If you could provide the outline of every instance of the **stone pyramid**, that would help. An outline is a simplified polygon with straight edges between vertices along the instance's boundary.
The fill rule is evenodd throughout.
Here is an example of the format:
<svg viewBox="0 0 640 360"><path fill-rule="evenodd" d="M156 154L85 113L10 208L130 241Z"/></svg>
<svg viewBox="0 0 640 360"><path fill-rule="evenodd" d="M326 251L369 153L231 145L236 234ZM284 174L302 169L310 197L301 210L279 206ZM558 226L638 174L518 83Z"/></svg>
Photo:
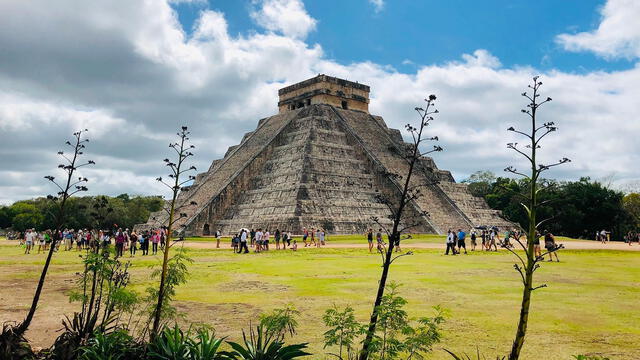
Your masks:
<svg viewBox="0 0 640 360"><path fill-rule="evenodd" d="M376 216L381 222L388 224L389 209L377 200L379 195L392 199L400 197L401 184L388 173L406 174L408 165L399 155L407 145L398 130L388 128L382 118L368 114L368 86L322 75L280 90L279 114L260 120L256 129L246 134L240 144L229 148L223 159L213 161L207 172L198 175L194 183L179 195L179 211L187 215L180 224L187 235L209 235L219 229L225 234L236 232L241 228L263 228L284 230L300 233L303 228L322 228L332 234L356 234L377 226L371 219ZM413 184L423 184L422 196L409 207L407 215L420 220L412 232L443 234L449 229L468 229L480 225L511 227L515 226L501 217L498 211L490 209L484 200L471 195L464 184L456 184L449 171L438 170L432 158L424 157L413 176ZM157 227L166 223L166 217L160 212L151 215L149 221L137 228Z"/></svg>

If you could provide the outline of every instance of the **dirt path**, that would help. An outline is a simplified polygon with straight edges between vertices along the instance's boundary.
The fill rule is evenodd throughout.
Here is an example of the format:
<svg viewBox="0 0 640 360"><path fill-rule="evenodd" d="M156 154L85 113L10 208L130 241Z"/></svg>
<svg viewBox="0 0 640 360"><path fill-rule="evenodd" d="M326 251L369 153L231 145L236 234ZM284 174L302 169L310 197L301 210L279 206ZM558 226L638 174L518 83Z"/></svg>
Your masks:
<svg viewBox="0 0 640 360"><path fill-rule="evenodd" d="M620 242L611 242L604 244L595 241L579 240L573 240L564 242L565 249L572 250L610 250L633 251L640 251L640 246L635 243L630 246L628 244ZM440 244L436 243L413 243L402 245L406 249L440 249L444 250L446 247L444 243ZM185 246L190 248L201 249L216 249L215 240L209 241L186 241ZM338 249L357 248L367 248L366 242L358 243L331 243L330 240L324 248L334 248ZM221 243L220 250L229 250L229 239L224 239ZM299 243L298 250L305 250L304 245ZM270 246L275 247L272 243Z"/></svg>

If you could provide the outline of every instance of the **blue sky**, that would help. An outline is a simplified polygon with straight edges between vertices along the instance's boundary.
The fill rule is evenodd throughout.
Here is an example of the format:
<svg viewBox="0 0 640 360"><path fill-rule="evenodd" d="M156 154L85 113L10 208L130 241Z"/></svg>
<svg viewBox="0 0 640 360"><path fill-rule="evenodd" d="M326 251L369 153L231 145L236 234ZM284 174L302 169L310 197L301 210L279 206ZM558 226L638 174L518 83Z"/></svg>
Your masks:
<svg viewBox="0 0 640 360"><path fill-rule="evenodd" d="M626 59L605 60L590 53L567 52L553 40L558 34L588 31L597 27L601 17L598 11L604 4L605 0L488 0L482 1L460 0L439 1L387 0L379 11L367 0L309 0L304 3L308 13L318 21L316 29L309 34L306 42L321 44L327 57L341 63L369 61L380 64L387 64L401 71L414 71L419 65L442 64L479 48L486 49L499 59L505 67L529 65L541 70L556 69L567 72L583 73L600 70L609 71L630 68L636 62ZM246 35L256 31L257 27L249 14L254 5L251 0L209 0L209 2L182 2L174 5L181 23L187 33L191 33L195 21L203 9L212 9L225 13L228 22L230 35Z"/></svg>

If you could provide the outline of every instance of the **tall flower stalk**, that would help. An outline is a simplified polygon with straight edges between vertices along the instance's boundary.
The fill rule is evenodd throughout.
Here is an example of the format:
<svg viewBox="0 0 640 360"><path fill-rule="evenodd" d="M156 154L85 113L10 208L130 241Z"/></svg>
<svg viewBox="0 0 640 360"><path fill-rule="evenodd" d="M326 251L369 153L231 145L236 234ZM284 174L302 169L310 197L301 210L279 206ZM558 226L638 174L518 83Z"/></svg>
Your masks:
<svg viewBox="0 0 640 360"><path fill-rule="evenodd" d="M537 161L538 151L541 147L541 140L549 134L554 132L558 129L552 121L539 124L537 118L540 107L553 100L548 96L544 101L539 101L542 83L536 75L528 91L520 94L529 100L528 108L520 110L529 118L531 127L528 131L520 131L511 126L507 130L525 137L526 141L525 150L521 149L517 143L508 143L507 147L526 159L530 167L530 171L526 174L512 166L506 167L505 171L525 178L529 184L529 191L526 201L522 204L528 216L528 227L526 243L519 238L515 239L524 252L524 258L519 252L507 247L509 251L515 255L518 260L514 267L520 274L523 286L523 291L520 314L515 338L508 360L518 360L525 340L528 323L532 292L546 286L546 284L534 286L533 276L535 271L539 268L544 256L560 249L563 245L555 245L537 257L534 251L534 241L539 238L538 227L548 219L538 221L537 214L538 207L544 203L538 201L539 192L545 189L540 184L540 175L553 167L570 162L569 158L563 158L552 164L542 164Z"/></svg>
<svg viewBox="0 0 640 360"><path fill-rule="evenodd" d="M190 157L194 155L191 151L196 146L187 144L190 133L185 125L178 133L179 141L168 145L176 152L177 158L175 162L167 158L164 159L164 163L170 170L169 176L170 181L166 182L160 176L156 180L168 187L171 191L172 197L168 209L164 207L168 214L168 221L166 227L166 231L163 250L163 260L159 286L157 303L152 314L153 320L153 324L151 332L151 338L155 337L159 331L162 312L164 305L166 295L168 265L170 260L169 255L174 229L174 227L179 220L188 216L184 213L180 213L176 216L178 194L179 194L184 184L194 180L196 178L191 175L185 180L183 175L188 172L197 170L194 165L185 169L185 161ZM192 201L190 205L196 205Z"/></svg>

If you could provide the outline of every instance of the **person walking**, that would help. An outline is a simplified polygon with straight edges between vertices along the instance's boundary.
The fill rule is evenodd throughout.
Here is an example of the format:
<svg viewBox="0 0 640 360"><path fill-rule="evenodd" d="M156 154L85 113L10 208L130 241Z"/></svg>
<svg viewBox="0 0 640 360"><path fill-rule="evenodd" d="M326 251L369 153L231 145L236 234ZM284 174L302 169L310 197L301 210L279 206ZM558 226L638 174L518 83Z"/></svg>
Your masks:
<svg viewBox="0 0 640 360"><path fill-rule="evenodd" d="M454 233L453 233L450 228L447 233L446 244L446 250L445 255L449 255L449 252L451 249L452 255L456 255L455 244L455 240Z"/></svg>
<svg viewBox="0 0 640 360"><path fill-rule="evenodd" d="M241 232L240 239L240 247L238 253L243 253L243 248L245 254L249 252L247 244L247 234L246 230L243 229Z"/></svg>
<svg viewBox="0 0 640 360"><path fill-rule="evenodd" d="M220 248L221 234L221 230L219 229L215 231L216 244L216 248Z"/></svg>
<svg viewBox="0 0 640 360"><path fill-rule="evenodd" d="M367 231L367 240L368 242L369 252L372 253L373 245L373 232L371 228Z"/></svg>
<svg viewBox="0 0 640 360"><path fill-rule="evenodd" d="M32 231L32 229L27 229L27 230L24 237L25 241L25 254L30 254L33 244L35 240L35 231Z"/></svg>
<svg viewBox="0 0 640 360"><path fill-rule="evenodd" d="M466 233L460 229L458 229L457 238L458 236L458 252L461 253L463 248L464 248L465 255L466 253L467 255L466 245L466 241L465 243L466 237Z"/></svg>

